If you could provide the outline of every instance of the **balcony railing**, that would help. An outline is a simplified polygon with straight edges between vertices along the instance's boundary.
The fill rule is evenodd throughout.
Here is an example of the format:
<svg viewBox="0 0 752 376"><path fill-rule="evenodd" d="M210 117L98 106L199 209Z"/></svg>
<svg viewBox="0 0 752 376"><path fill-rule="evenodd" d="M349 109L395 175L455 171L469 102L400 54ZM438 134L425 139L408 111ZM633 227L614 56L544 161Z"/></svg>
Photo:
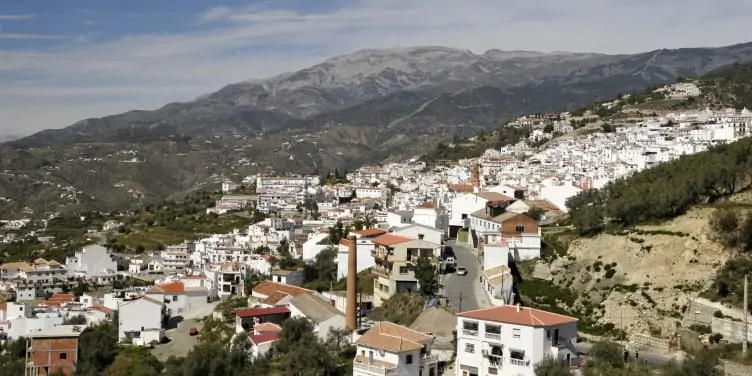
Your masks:
<svg viewBox="0 0 752 376"><path fill-rule="evenodd" d="M438 355L436 354L432 354L434 355L427 355L421 358L421 365L428 365L439 362L438 361Z"/></svg>
<svg viewBox="0 0 752 376"><path fill-rule="evenodd" d="M378 375L389 376L397 376L397 367L389 367L373 365L366 364L355 362L353 364L354 368Z"/></svg>
<svg viewBox="0 0 752 376"><path fill-rule="evenodd" d="M370 270L372 270L372 273L385 278L389 278L391 276L390 275L389 271L385 268L378 267L374 267Z"/></svg>
<svg viewBox="0 0 752 376"><path fill-rule="evenodd" d="M527 366L529 362L525 360L510 358L510 363L511 365L522 366Z"/></svg>
<svg viewBox="0 0 752 376"><path fill-rule="evenodd" d="M504 362L504 357L503 357L499 355L488 355L489 363L492 365L497 366L497 367L502 365Z"/></svg>
<svg viewBox="0 0 752 376"><path fill-rule="evenodd" d="M485 338L495 340L500 340L500 334L498 334L486 332L485 334Z"/></svg>
<svg viewBox="0 0 752 376"><path fill-rule="evenodd" d="M473 336L477 336L478 334L478 330L463 329L462 332L463 335Z"/></svg>

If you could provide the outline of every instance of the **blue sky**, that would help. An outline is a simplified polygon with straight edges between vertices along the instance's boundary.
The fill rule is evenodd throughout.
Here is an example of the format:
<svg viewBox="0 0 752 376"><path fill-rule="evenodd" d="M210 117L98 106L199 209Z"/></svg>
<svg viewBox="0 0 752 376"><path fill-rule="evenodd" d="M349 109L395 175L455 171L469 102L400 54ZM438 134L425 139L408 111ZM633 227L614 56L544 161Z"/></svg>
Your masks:
<svg viewBox="0 0 752 376"><path fill-rule="evenodd" d="M313 65L329 57L368 48L426 45L441 45L469 49L480 54L490 48L552 51L556 50L616 53L689 46L714 46L745 42L743 38L752 34L752 24L743 17L752 11L752 2L737 0L524 0L267 0L263 1L133 0L33 0L25 1L0 1L0 134L26 134L42 129L63 127L83 119L137 109L153 109L170 102L189 100L233 82L265 77Z"/></svg>

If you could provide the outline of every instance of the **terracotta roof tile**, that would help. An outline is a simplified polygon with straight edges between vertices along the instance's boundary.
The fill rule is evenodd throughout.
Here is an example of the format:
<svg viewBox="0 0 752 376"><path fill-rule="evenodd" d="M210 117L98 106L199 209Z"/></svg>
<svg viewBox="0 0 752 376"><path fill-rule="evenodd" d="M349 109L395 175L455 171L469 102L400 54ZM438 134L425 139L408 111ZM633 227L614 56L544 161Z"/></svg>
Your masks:
<svg viewBox="0 0 752 376"><path fill-rule="evenodd" d="M399 353L421 349L424 342L433 340L433 337L393 323L385 321L381 321L374 326L361 336L356 342L356 344L393 353Z"/></svg>
<svg viewBox="0 0 752 376"><path fill-rule="evenodd" d="M268 342L276 341L279 337L279 333L273 332L275 333L263 333L255 335L249 335L249 337L252 342L257 345Z"/></svg>
<svg viewBox="0 0 752 376"><path fill-rule="evenodd" d="M373 236L381 235L386 233L386 231L382 229L376 228L372 228L368 229L365 229L351 232L353 233L362 236L370 237Z"/></svg>
<svg viewBox="0 0 752 376"><path fill-rule="evenodd" d="M280 292L289 295L296 296L309 293L314 293L314 291L303 288L270 281L267 280L262 282L253 288L251 292L269 297L272 293L276 292Z"/></svg>
<svg viewBox="0 0 752 376"><path fill-rule="evenodd" d="M288 314L291 312L286 306L279 306L281 307L259 308L238 309L235 316L242 318L249 318L269 315Z"/></svg>
<svg viewBox="0 0 752 376"><path fill-rule="evenodd" d="M266 322L268 323L263 323L255 325L253 329L254 329L254 331L260 334L264 332L279 332L283 329L278 324L272 323Z"/></svg>
<svg viewBox="0 0 752 376"><path fill-rule="evenodd" d="M401 236L390 234L384 234L372 240L373 243L375 244L387 246L392 246L398 244L407 242L413 240L409 238Z"/></svg>
<svg viewBox="0 0 752 376"><path fill-rule="evenodd" d="M436 203L429 201L428 201L416 206L419 208L425 208L432 209L436 209L437 207Z"/></svg>
<svg viewBox="0 0 752 376"><path fill-rule="evenodd" d="M498 306L489 308L465 312L458 314L458 317L497 322L524 326L539 327L545 327L575 322L579 321L576 318L527 307L519 307L519 313L517 306Z"/></svg>
<svg viewBox="0 0 752 376"><path fill-rule="evenodd" d="M170 294L182 293L186 291L185 286L183 282L178 281L176 282L175 282L164 284L154 286L162 292Z"/></svg>

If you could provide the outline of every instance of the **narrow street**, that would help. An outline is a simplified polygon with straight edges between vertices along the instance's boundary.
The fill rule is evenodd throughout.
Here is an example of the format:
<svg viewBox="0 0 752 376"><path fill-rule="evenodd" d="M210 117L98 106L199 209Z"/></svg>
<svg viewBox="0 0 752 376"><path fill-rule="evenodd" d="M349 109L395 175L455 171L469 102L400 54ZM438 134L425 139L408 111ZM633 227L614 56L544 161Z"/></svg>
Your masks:
<svg viewBox="0 0 752 376"><path fill-rule="evenodd" d="M454 241L447 241L446 245L453 248L457 259L457 266L467 270L467 275L460 276L453 273L445 275L443 279L444 291L444 295L448 299L451 306L459 312L469 311L491 306L489 301L479 284L480 268L476 255L470 248L464 245L458 244Z"/></svg>

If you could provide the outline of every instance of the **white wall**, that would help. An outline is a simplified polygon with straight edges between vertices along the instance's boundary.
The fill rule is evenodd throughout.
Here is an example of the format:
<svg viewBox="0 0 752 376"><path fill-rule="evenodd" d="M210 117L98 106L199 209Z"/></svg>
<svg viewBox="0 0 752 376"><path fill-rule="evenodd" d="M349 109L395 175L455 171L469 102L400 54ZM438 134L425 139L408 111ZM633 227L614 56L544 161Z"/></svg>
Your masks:
<svg viewBox="0 0 752 376"><path fill-rule="evenodd" d="M423 227L417 226L408 226L394 231L395 234L407 237L413 239L418 239L420 234L424 234L424 240L433 243L438 244L442 244L444 235L443 231L435 229L428 229Z"/></svg>
<svg viewBox="0 0 752 376"><path fill-rule="evenodd" d="M142 329L158 329L162 328L162 306L142 299L137 300L122 302L119 307L119 327L118 340L125 338L125 332L136 331L140 332Z"/></svg>
<svg viewBox="0 0 752 376"><path fill-rule="evenodd" d="M364 239L357 239L357 271L360 272L375 265L374 259L371 253L375 248L374 244L370 240ZM337 262L338 270L337 272L338 278L346 278L348 274L349 247L341 244L338 247L338 253Z"/></svg>

